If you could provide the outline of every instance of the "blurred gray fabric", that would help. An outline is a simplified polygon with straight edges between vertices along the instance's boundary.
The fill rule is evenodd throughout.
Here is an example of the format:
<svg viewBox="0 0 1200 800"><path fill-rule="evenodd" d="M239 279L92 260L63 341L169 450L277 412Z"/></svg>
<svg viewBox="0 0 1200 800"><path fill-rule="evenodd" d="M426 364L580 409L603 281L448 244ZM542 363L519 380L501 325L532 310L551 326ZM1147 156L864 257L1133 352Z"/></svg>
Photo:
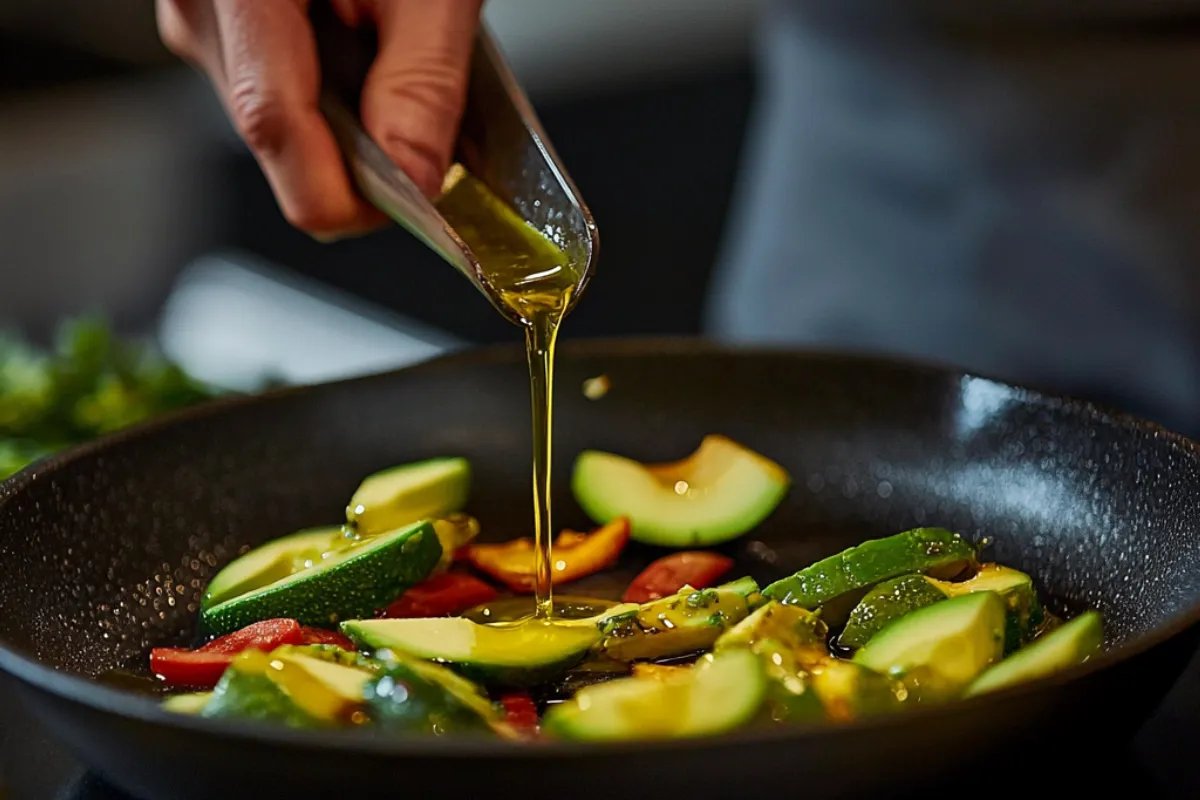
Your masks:
<svg viewBox="0 0 1200 800"><path fill-rule="evenodd" d="M887 25L869 24L851 8L877 4L800 0L773 5L760 31L764 83L746 154L747 163L711 298L710 323L714 335L740 341L813 343L920 357L1112 402L1181 430L1196 430L1200 405L1196 326L1200 296L1200 33L1148 28L1096 29L1094 15L1082 12L1077 29L1062 24L1006 35L999 26L990 35L931 23L904 9L928 12L937 3L888 4ZM998 1L976 4L989 9L1027 7Z"/></svg>

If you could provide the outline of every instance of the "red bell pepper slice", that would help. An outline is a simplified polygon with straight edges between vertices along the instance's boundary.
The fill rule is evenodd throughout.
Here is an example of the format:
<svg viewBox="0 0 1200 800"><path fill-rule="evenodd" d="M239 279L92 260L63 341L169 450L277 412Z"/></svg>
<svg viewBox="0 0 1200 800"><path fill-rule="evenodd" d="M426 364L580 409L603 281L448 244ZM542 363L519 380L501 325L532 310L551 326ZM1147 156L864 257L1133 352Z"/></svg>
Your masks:
<svg viewBox="0 0 1200 800"><path fill-rule="evenodd" d="M269 651L284 645L301 644L303 640L302 628L295 619L272 619L259 622L215 640L196 650L180 648L155 648L150 653L150 665L153 673L171 685L199 688L213 688L226 669L238 654L250 649Z"/></svg>
<svg viewBox="0 0 1200 800"><path fill-rule="evenodd" d="M565 531L555 540L552 550L552 585L574 581L602 570L616 562L630 537L629 518L621 517L587 534ZM513 591L531 594L535 588L534 544L532 538L523 538L500 544L480 544L471 546L467 558L474 567L500 581Z"/></svg>
<svg viewBox="0 0 1200 800"><path fill-rule="evenodd" d="M635 603L645 603L674 594L686 585L698 589L707 588L734 566L733 560L723 555L706 551L686 551L674 553L654 561L633 580L622 597L622 602Z"/></svg>
<svg viewBox="0 0 1200 800"><path fill-rule="evenodd" d="M406 591L383 611L382 617L389 618L435 617L453 615L495 599L498 593L493 587L472 575L448 572L437 575Z"/></svg>
<svg viewBox="0 0 1200 800"><path fill-rule="evenodd" d="M269 650L288 644L299 644L302 632L302 628L296 620L287 618L279 618L261 621L210 642L200 648L199 652L209 652L237 654L247 649Z"/></svg>
<svg viewBox="0 0 1200 800"><path fill-rule="evenodd" d="M513 692L502 695L500 699L505 713L505 721L521 735L526 736L532 736L537 735L540 729L540 722L536 705L527 692Z"/></svg>
<svg viewBox="0 0 1200 800"><path fill-rule="evenodd" d="M234 654L213 652L191 651L180 648L157 648L151 651L150 660L151 671L158 677L172 686L210 689L214 687L233 660Z"/></svg>
<svg viewBox="0 0 1200 800"><path fill-rule="evenodd" d="M332 645L351 652L356 649L352 641L340 632L313 627L303 626L301 643L305 645Z"/></svg>

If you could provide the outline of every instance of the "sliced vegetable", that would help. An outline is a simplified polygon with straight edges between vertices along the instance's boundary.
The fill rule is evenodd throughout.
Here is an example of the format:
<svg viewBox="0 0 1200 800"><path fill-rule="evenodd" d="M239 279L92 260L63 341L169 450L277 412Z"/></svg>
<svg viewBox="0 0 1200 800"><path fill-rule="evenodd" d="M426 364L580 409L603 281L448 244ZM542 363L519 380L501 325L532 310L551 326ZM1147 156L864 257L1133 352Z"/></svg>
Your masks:
<svg viewBox="0 0 1200 800"><path fill-rule="evenodd" d="M203 710L212 696L212 692L172 695L164 699L161 704L164 709L177 713L192 715L200 714Z"/></svg>
<svg viewBox="0 0 1200 800"><path fill-rule="evenodd" d="M365 701L364 689L372 677L370 671L300 654L281 654L277 652L273 657L272 669L279 670L274 662L281 660L285 666L276 679L293 697L311 688L315 695L320 687L337 699L330 701L326 712L329 716L338 717L346 716ZM295 669L294 676L289 670ZM301 702L305 705L316 705Z"/></svg>
<svg viewBox="0 0 1200 800"><path fill-rule="evenodd" d="M703 659L693 667L671 676L654 679L633 677L585 688L571 701L550 708L544 718L543 729L547 734L564 739L600 741L697 737L728 732L748 723L758 714L766 695L767 681L759 659L748 652L736 650Z"/></svg>
<svg viewBox="0 0 1200 800"><path fill-rule="evenodd" d="M442 518L452 513L461 511L467 500L471 478L470 462L462 458L435 458L394 467L372 474L363 481L353 495L346 509L347 521L366 536L394 530L420 520Z"/></svg>
<svg viewBox="0 0 1200 800"><path fill-rule="evenodd" d="M849 619L838 639L839 644L848 648L860 648L889 623L911 612L946 599L947 595L939 585L924 575L910 574L881 583L869 591L850 613Z"/></svg>
<svg viewBox="0 0 1200 800"><path fill-rule="evenodd" d="M272 657L300 657L324 661L369 672L378 672L384 663L352 649L347 650L339 646L328 644L303 644L283 646L271 652Z"/></svg>
<svg viewBox="0 0 1200 800"><path fill-rule="evenodd" d="M1044 621L1045 615L1030 576L1017 570L995 564L985 564L969 579L959 582L930 580L950 598L973 592L990 591L997 593L1005 600L1008 608L1008 620L1006 630L1006 653L1012 653L1031 640Z"/></svg>
<svg viewBox="0 0 1200 800"><path fill-rule="evenodd" d="M763 639L778 642L794 651L802 650L820 655L823 660L828 656L826 644L829 629L817 614L796 606L786 606L776 601L770 601L720 636L715 643L716 651L736 647L752 647Z"/></svg>
<svg viewBox="0 0 1200 800"><path fill-rule="evenodd" d="M989 669L967 688L965 696L974 696L1010 687L1022 683L1044 678L1083 663L1101 651L1103 644L1104 633L1101 615L1094 611L1087 611L1048 633Z"/></svg>
<svg viewBox="0 0 1200 800"><path fill-rule="evenodd" d="M805 649L797 650L776 640L764 639L754 643L750 649L760 660L769 679L766 706L772 722L810 722L823 719L827 716L824 705L816 691L812 675L805 663L811 653Z"/></svg>
<svg viewBox="0 0 1200 800"><path fill-rule="evenodd" d="M826 647L827 628L817 614L795 606L785 606L774 600L758 609L719 638L714 647L715 654L734 649L746 649L760 658L769 679L767 706L771 719L777 722L797 722L818 720L825 716L824 706L815 691L810 670L822 666L831 660Z"/></svg>
<svg viewBox="0 0 1200 800"><path fill-rule="evenodd" d="M677 593L686 585L698 589L708 588L733 567L734 561L726 556L708 551L686 551L668 555L653 562L634 579L622 597L622 602L645 603Z"/></svg>
<svg viewBox="0 0 1200 800"><path fill-rule="evenodd" d="M865 595L852 612L839 641L841 645L851 648L861 647L889 622L915 610L948 598L981 591L991 591L1000 595L1009 607L1006 628L1006 652L1012 653L1031 639L1044 615L1030 576L1016 570L994 564L984 564L967 580L953 582L912 574L881 583Z"/></svg>
<svg viewBox="0 0 1200 800"><path fill-rule="evenodd" d="M179 687L206 688L214 687L234 659L236 654L213 652L192 651L177 648L155 648L150 654L150 667L155 676L172 686Z"/></svg>
<svg viewBox="0 0 1200 800"><path fill-rule="evenodd" d="M547 622L532 620L520 623L479 624L461 617L439 618L357 620L343 623L342 631L355 641L378 652L386 650L448 665L466 677L488 685L519 687L531 686L557 677L582 660L590 648L600 641L599 619Z"/></svg>
<svg viewBox="0 0 1200 800"><path fill-rule="evenodd" d="M342 726L353 722L353 714L365 701L364 689L371 676L370 672L301 656L284 657L251 649L237 656L216 687L212 697L201 712L203 717L232 717L273 721L293 727L313 728Z"/></svg>
<svg viewBox="0 0 1200 800"><path fill-rule="evenodd" d="M442 547L442 556L434 573L443 572L466 553L468 545L477 537L480 531L480 525L476 519L463 513L452 513L443 518L433 519L433 525Z"/></svg>
<svg viewBox="0 0 1200 800"><path fill-rule="evenodd" d="M365 691L369 715L373 723L393 732L439 735L506 731L507 727L498 710L476 686L442 666L389 653L383 673L368 684Z"/></svg>
<svg viewBox="0 0 1200 800"><path fill-rule="evenodd" d="M436 683L463 705L472 709L501 733L504 728L501 711L487 696L479 686L443 665L414 658L408 658L401 654L389 653L387 659L389 663L405 664L415 673L431 683Z"/></svg>
<svg viewBox="0 0 1200 800"><path fill-rule="evenodd" d="M835 722L845 722L895 713L903 709L912 699L906 684L850 661L830 659L822 665L813 668L811 672L812 688L824 707L827 718Z"/></svg>
<svg viewBox="0 0 1200 800"><path fill-rule="evenodd" d="M200 623L207 632L218 634L227 632L262 619L281 616L295 617L301 624L317 627L331 627L342 619L371 616L404 591L422 581L437 564L441 556L441 546L429 522L423 521L390 532L350 541L314 565L267 585L203 610Z"/></svg>
<svg viewBox="0 0 1200 800"><path fill-rule="evenodd" d="M303 626L300 645L327 645L350 651L356 650L352 640L339 632L318 628Z"/></svg>
<svg viewBox="0 0 1200 800"><path fill-rule="evenodd" d="M690 669L690 665L667 665L650 662L637 662L632 665L631 673L632 677L655 679L671 679Z"/></svg>
<svg viewBox="0 0 1200 800"><path fill-rule="evenodd" d="M260 622L215 640L196 650L177 648L154 648L150 655L150 668L154 674L170 685L200 688L214 687L237 655L249 649L270 651L282 645L297 644L303 640L303 630L297 621L292 619L272 619Z"/></svg>
<svg viewBox="0 0 1200 800"><path fill-rule="evenodd" d="M258 622L212 641L200 648L201 652L237 654L247 649L272 650L279 646L297 643L303 636L303 628L296 620L287 618L276 618Z"/></svg>
<svg viewBox="0 0 1200 800"><path fill-rule="evenodd" d="M596 451L583 451L575 462L571 488L580 506L597 524L606 524L622 516L632 519L632 537L639 542L677 548L715 545L739 537L767 519L788 491L791 480L787 472L779 465L722 435L705 436L697 450L681 461L667 464L647 465L617 455Z"/></svg>
<svg viewBox="0 0 1200 800"><path fill-rule="evenodd" d="M347 533L343 527L322 527L298 532L260 545L225 566L208 584L202 602L203 610L287 577L319 562L324 554L334 551L347 542Z"/></svg>
<svg viewBox="0 0 1200 800"><path fill-rule="evenodd" d="M768 586L762 593L768 598L814 610L857 591L864 591L881 582L909 573L918 573L947 578L954 577L965 569L976 565L976 552L974 547L959 535L940 528L919 528L881 539L871 540L820 561ZM828 624L837 624L842 621L826 609L824 616Z"/></svg>
<svg viewBox="0 0 1200 800"><path fill-rule="evenodd" d="M256 651L251 651L236 659L222 677L209 701L198 715L207 718L233 718L266 721L297 728L319 728L331 726L331 721L318 718L299 705L278 685L268 676L269 656Z"/></svg>
<svg viewBox="0 0 1200 800"><path fill-rule="evenodd" d="M609 567L618 559L630 536L629 520L621 517L587 534L564 530L553 543L552 586L577 580ZM532 538L522 538L501 544L478 544L469 546L465 557L474 567L500 581L515 592L532 593L535 585L534 544Z"/></svg>
<svg viewBox="0 0 1200 800"><path fill-rule="evenodd" d="M758 586L751 578L743 579L711 589L696 590L686 586L680 593L639 606L621 607L607 612L602 627L604 636L601 648L606 657L619 661L651 660L683 655L710 648L725 630L746 618L750 613L750 599L758 594Z"/></svg>
<svg viewBox="0 0 1200 800"><path fill-rule="evenodd" d="M1003 657L1005 637L1006 605L999 595L991 592L979 592L943 601L916 611L890 623L853 656L855 663L904 681L909 688L918 692L920 699L943 699L957 694L986 669Z"/></svg>
<svg viewBox="0 0 1200 800"><path fill-rule="evenodd" d="M505 720L514 730L524 737L536 736L540 727L540 721L537 707L529 693L523 691L507 693L501 696L500 702L504 710Z"/></svg>
<svg viewBox="0 0 1200 800"><path fill-rule="evenodd" d="M458 615L478 623L483 624L517 620L528 616L532 608L529 597L510 596L495 599L473 607ZM577 620L595 617L606 611L620 607L634 607L628 604L621 604L616 601L578 595L569 595L564 592L556 592L553 599L555 617L568 620Z"/></svg>
<svg viewBox="0 0 1200 800"><path fill-rule="evenodd" d="M403 618L436 617L454 615L495 599L497 591L481 580L470 575L459 573L443 573L434 576L408 590L385 609L382 616L386 618Z"/></svg>

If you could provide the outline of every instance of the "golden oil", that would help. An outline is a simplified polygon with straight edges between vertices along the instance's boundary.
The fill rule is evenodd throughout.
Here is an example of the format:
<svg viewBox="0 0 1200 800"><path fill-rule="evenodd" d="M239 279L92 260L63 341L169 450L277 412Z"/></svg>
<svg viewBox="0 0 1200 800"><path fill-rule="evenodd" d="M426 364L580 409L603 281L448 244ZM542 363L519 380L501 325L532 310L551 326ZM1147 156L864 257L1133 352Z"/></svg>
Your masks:
<svg viewBox="0 0 1200 800"><path fill-rule="evenodd" d="M552 557L551 468L552 447L554 355L558 333L584 266L574 262L548 238L532 227L479 180L457 164L449 172L436 208L472 251L480 265L484 280L492 287L503 305L523 323L530 380L533 432L533 479L535 560L535 617L546 619L553 615L551 569Z"/></svg>

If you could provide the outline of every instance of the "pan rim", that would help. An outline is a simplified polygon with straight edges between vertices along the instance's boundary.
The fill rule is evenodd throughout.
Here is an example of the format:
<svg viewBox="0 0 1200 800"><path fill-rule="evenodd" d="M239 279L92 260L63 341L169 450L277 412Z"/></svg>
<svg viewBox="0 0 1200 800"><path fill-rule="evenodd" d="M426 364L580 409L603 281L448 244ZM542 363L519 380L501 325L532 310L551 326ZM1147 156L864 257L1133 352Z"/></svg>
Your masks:
<svg viewBox="0 0 1200 800"><path fill-rule="evenodd" d="M86 678L59 671L0 642L0 669L31 688L102 713L202 736L271 747L320 750L362 757L413 758L500 758L619 757L624 755L765 746L779 741L793 744L900 729L976 712L981 707L1055 690L1162 646L1200 624L1200 602L1164 624L1085 663L1042 679L943 705L913 709L901 714L834 725L822 722L760 730L745 730L695 739L604 742L541 742L537 746L504 740L375 738L360 731L301 731L267 723L199 718L167 711L152 698L110 687ZM931 360L859 350L772 344L725 344L697 337L622 337L564 341L559 347L563 358L594 357L728 356L813 361L855 361L869 365L928 373L944 380L981 380L998 385L1026 403L1048 407L1066 407L1101 424L1130 429L1163 440L1200 463L1200 444L1153 422L1088 401L1044 391ZM49 456L0 483L0 507L44 474L123 442L154 435L171 426L297 395L436 370L524 362L524 351L515 345L501 344L458 350L404 368L308 385L278 388L254 395L233 395L179 410Z"/></svg>

